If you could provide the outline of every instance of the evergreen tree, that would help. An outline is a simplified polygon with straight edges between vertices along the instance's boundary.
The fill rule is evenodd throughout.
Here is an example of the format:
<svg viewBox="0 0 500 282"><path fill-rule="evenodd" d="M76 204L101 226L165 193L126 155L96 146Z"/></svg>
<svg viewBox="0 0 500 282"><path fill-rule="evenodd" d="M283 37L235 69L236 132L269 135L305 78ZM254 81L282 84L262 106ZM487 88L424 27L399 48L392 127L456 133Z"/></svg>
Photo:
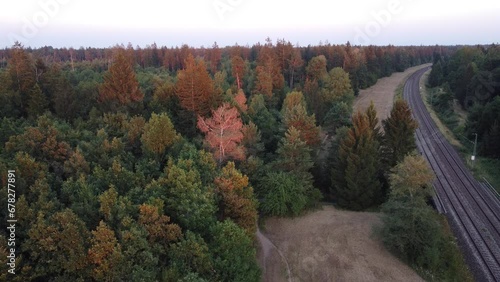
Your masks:
<svg viewBox="0 0 500 282"><path fill-rule="evenodd" d="M166 204L166 213L170 215L175 222L180 224L181 228L196 231L204 231L214 222L216 209L214 199L213 187L203 187L200 177L200 174L190 161L180 160L175 164L170 160L166 170L166 179L161 178L159 184L166 187L165 195L162 195Z"/></svg>
<svg viewBox="0 0 500 282"><path fill-rule="evenodd" d="M35 119L44 113L44 112L47 108L49 103L46 96L43 94L38 84L35 84L34 86L29 93L27 107L26 111L29 117Z"/></svg>
<svg viewBox="0 0 500 282"><path fill-rule="evenodd" d="M394 105L390 115L387 119L383 121L384 132L383 145L383 151L385 163L389 168L395 166L398 162L402 161L404 157L416 148L414 133L418 126L418 125L411 115L411 111L407 103L403 100L397 100Z"/></svg>
<svg viewBox="0 0 500 282"><path fill-rule="evenodd" d="M300 132L292 126L287 131L281 141L277 151L278 157L275 165L281 170L293 173L311 184L312 176L310 173L310 169L314 166L311 157L311 148L301 139Z"/></svg>
<svg viewBox="0 0 500 282"><path fill-rule="evenodd" d="M221 215L221 219L232 219L235 223L246 231L250 237L256 232L257 216L257 202L253 192L253 188L249 184L248 177L237 170L233 162L228 162L226 166L222 168L221 175L214 180L216 190L220 198L219 203L219 212Z"/></svg>
<svg viewBox="0 0 500 282"><path fill-rule="evenodd" d="M230 220L216 223L212 228L211 232L213 237L210 243L210 248L214 260L213 264L217 281L260 281L260 270L256 258L256 252L252 240L244 230Z"/></svg>
<svg viewBox="0 0 500 282"><path fill-rule="evenodd" d="M381 141L382 134L381 133L379 125L379 120L377 116L377 114L373 101L371 101L369 107L367 108L365 113L368 119L371 128L377 141Z"/></svg>
<svg viewBox="0 0 500 282"><path fill-rule="evenodd" d="M186 60L184 69L179 72L177 76L177 82L175 86L175 92L180 101L180 105L185 109L203 117L206 117L210 112L212 108L216 108L218 103L218 98L214 90L213 82L206 68L204 60L196 60L190 53Z"/></svg>
<svg viewBox="0 0 500 282"><path fill-rule="evenodd" d="M305 101L301 92L292 92L287 95L284 101L283 106L281 111L282 115L284 129L287 130L292 127L295 127L299 132L302 140L306 142L307 145L311 146L315 146L319 145L320 141L320 128L316 124L315 114L309 115L307 113Z"/></svg>
<svg viewBox="0 0 500 282"><path fill-rule="evenodd" d="M289 172L269 172L260 180L259 187L259 194L263 199L259 207L264 214L272 216L297 216L306 208L308 201L307 189L304 185L302 180L294 174Z"/></svg>
<svg viewBox="0 0 500 282"><path fill-rule="evenodd" d="M490 130L484 135L483 140L482 151L485 155L490 156L494 158L500 159L500 123L498 119L493 122L493 123Z"/></svg>
<svg viewBox="0 0 500 282"><path fill-rule="evenodd" d="M132 106L131 103L136 102L142 102L144 95L139 88L139 84L134 71L131 58L127 51L121 48L117 48L113 63L104 77L104 81L99 88L99 101L105 104L106 110L115 111L125 106Z"/></svg>
<svg viewBox="0 0 500 282"><path fill-rule="evenodd" d="M141 139L145 149L153 153L158 156L162 156L165 152L165 150L178 140L180 136L177 133L167 114L163 113L159 115L154 113L153 113L150 119L144 126L144 132L142 135Z"/></svg>
<svg viewBox="0 0 500 282"><path fill-rule="evenodd" d="M333 193L339 205L343 207L355 210L363 210L378 203L381 198L381 184L378 179L378 170L380 165L378 152L379 148L379 144L376 140L368 118L365 114L358 112L352 117L353 126L348 132L347 136L340 143L337 161L333 165L332 175Z"/></svg>
<svg viewBox="0 0 500 282"><path fill-rule="evenodd" d="M257 127L261 130L262 138L265 148L267 152L274 152L276 148L278 140L276 133L278 127L276 118L273 114L266 106L264 98L262 94L252 96L249 107L248 112L250 117Z"/></svg>

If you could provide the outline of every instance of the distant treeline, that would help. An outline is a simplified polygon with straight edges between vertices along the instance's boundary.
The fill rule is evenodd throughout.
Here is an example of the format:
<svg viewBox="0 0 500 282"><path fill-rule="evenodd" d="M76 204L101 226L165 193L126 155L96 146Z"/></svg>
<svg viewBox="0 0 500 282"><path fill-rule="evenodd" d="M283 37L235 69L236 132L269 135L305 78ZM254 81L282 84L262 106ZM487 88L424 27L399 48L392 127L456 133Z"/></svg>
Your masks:
<svg viewBox="0 0 500 282"><path fill-rule="evenodd" d="M278 65L289 88L293 88L296 82L304 82L307 63L314 57L321 55L325 56L328 70L339 66L349 73L353 89L357 95L359 89L363 89L374 84L378 78L388 76L394 72L400 72L412 66L432 61L433 55L436 53L446 57L461 47L455 46L372 46L352 46L349 42L344 45L333 45L329 44L316 46L298 47L285 40L279 40L274 44L268 38L265 44L258 43L254 45L219 47L216 42L209 48L196 48L185 45L178 47L159 47L154 43L143 48L131 44L118 46L132 51L134 63L141 68L157 68L162 67L171 72L175 72L185 67L184 62L189 54L203 58L212 74L223 67L228 60L235 56L240 56L244 61L256 62L262 49L271 48L276 53ZM113 48L105 48L81 47L77 49L71 48L55 48L48 46L39 48L24 48L36 58L41 58L46 63L63 63L92 62L92 68L97 71L106 70L113 57ZM0 67L5 67L10 56L10 49L1 49L0 54Z"/></svg>

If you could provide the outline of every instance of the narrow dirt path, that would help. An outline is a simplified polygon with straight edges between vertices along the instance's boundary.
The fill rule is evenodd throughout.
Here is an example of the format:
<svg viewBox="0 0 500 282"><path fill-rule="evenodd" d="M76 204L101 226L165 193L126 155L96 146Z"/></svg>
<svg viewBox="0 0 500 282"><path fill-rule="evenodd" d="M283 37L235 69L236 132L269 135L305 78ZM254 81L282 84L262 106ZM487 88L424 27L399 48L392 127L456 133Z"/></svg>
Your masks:
<svg viewBox="0 0 500 282"><path fill-rule="evenodd" d="M272 256L273 253L276 252L278 253L286 267L287 276L288 278L288 282L291 282L291 273L290 268L285 256L282 253L271 240L264 235L258 227L256 234L258 240L260 244L260 249L259 262L262 268L264 281L277 281L273 278L269 277L265 275L271 273L266 269L269 264L268 262Z"/></svg>

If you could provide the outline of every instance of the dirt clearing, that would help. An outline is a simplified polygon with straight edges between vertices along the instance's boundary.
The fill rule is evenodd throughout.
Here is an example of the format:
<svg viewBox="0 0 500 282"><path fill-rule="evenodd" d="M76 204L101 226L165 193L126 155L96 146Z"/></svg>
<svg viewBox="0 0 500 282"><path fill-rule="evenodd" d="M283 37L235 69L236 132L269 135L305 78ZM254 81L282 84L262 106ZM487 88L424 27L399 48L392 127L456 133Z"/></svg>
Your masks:
<svg viewBox="0 0 500 282"><path fill-rule="evenodd" d="M324 206L321 210L315 211L299 218L271 218L266 221L265 228L262 232L275 247L265 253L260 247L259 254L259 261L263 269L263 281L419 281L423 281L412 269L404 264L386 250L381 242L372 235L373 226L382 224L378 213L340 211L331 206ZM291 277L288 278L285 258L290 269ZM277 252L276 248L282 253L283 257Z"/></svg>
<svg viewBox="0 0 500 282"><path fill-rule="evenodd" d="M388 117L392 108L395 92L398 86L410 75L417 70L432 65L430 64L425 64L409 68L403 72L394 73L389 77L379 79L376 84L366 89L360 91L360 92L354 103L354 112L359 111L365 111L372 100L377 111L377 115L379 119L379 126L381 121Z"/></svg>

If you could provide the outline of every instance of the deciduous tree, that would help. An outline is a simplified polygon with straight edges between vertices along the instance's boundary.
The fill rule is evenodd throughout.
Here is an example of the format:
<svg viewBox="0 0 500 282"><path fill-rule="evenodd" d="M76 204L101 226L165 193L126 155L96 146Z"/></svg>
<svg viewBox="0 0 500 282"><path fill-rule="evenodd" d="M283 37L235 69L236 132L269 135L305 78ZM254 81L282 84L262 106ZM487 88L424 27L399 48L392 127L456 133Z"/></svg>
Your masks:
<svg viewBox="0 0 500 282"><path fill-rule="evenodd" d="M28 233L29 237L26 241L24 246L29 252L31 261L36 262L32 279L51 279L57 277L64 279L73 279L78 280L86 277L85 269L88 264L86 250L90 233L87 229L84 222L68 208L66 210L55 213L46 221L40 214L31 227Z"/></svg>
<svg viewBox="0 0 500 282"><path fill-rule="evenodd" d="M182 234L181 229L178 225L170 222L170 217L164 215L160 212L158 207L151 205L145 204L139 205L139 216L138 223L143 226L146 230L148 234L148 238L147 238L150 243L159 243L163 248L167 248L168 244L180 238Z"/></svg>
<svg viewBox="0 0 500 282"><path fill-rule="evenodd" d="M425 200L432 195L432 182L435 177L433 172L423 157L419 155L407 155L404 159L393 168L389 177L391 187L390 196L395 199L409 197L410 200L417 199Z"/></svg>
<svg viewBox="0 0 500 282"><path fill-rule="evenodd" d="M101 281L114 281L123 279L124 269L122 269L124 257L121 250L121 246L119 243L113 230L108 227L102 220L97 227L96 230L92 231L91 245L88 251L88 260L93 267L91 275L93 279Z"/></svg>
<svg viewBox="0 0 500 282"><path fill-rule="evenodd" d="M243 138L242 129L243 125L239 116L238 110L226 103L225 103L216 110L212 112L212 117L205 119L200 116L197 124L199 129L207 135L205 139L209 146L214 152L214 156L220 165L228 158L239 160L243 160L245 157L245 148L240 144Z"/></svg>

